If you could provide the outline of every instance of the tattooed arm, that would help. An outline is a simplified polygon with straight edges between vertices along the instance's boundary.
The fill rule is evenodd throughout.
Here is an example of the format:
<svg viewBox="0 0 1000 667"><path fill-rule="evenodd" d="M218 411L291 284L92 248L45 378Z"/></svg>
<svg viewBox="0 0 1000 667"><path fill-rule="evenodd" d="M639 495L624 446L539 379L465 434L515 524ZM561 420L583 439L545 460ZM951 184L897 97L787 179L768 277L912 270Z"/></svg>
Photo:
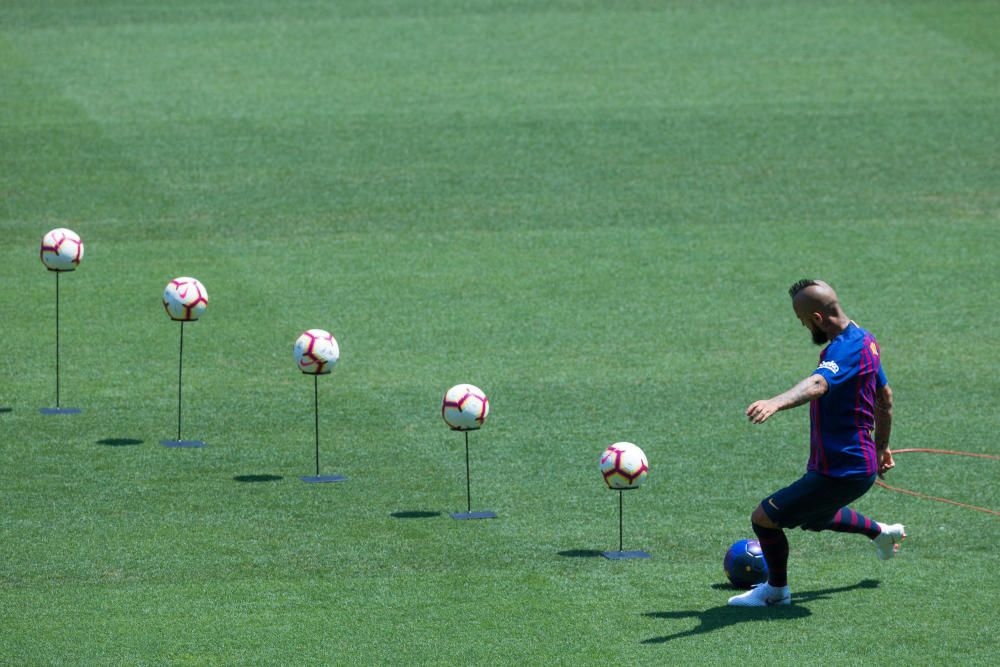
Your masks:
<svg viewBox="0 0 1000 667"><path fill-rule="evenodd" d="M769 399L756 401L747 408L746 413L751 422L757 424L762 423L776 412L795 407L814 400L825 394L828 388L827 380L821 375L813 374L800 382L790 389Z"/></svg>

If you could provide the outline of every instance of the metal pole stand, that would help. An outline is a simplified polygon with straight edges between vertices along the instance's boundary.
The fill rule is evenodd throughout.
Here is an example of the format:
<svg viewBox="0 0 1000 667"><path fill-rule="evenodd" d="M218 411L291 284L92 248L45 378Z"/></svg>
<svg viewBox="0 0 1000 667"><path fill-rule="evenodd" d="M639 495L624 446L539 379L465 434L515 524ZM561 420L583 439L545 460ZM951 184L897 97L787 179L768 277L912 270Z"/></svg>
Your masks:
<svg viewBox="0 0 1000 667"><path fill-rule="evenodd" d="M606 551L601 553L603 557L613 560L619 560L639 558L651 558L650 554L640 550L636 551L623 551L623 491L628 489L619 489L619 551Z"/></svg>
<svg viewBox="0 0 1000 667"><path fill-rule="evenodd" d="M315 427L315 466L316 472L315 476L305 476L299 477L303 482L312 483L325 483L346 481L348 477L339 475L320 475L319 424L318 393L318 375L313 375L314 379L314 405Z"/></svg>
<svg viewBox="0 0 1000 667"><path fill-rule="evenodd" d="M55 275L55 299L56 345L55 354L56 370L55 374L56 404L56 408L40 408L39 413L47 415L70 414L78 414L83 411L79 408L64 408L60 406L60 332L59 313L60 309L59 300L59 279L60 271L54 271Z"/></svg>
<svg viewBox="0 0 1000 667"><path fill-rule="evenodd" d="M205 447L205 443L197 440L181 440L182 413L182 380L184 327L185 321L181 320L179 359L178 382L177 416L177 436L176 440L161 440L160 444L167 447L176 448L200 448Z"/></svg>
<svg viewBox="0 0 1000 667"><path fill-rule="evenodd" d="M471 493L470 470L469 445L469 432L464 430L465 440L465 446L467 501L467 511L463 513L451 513L450 515L453 519L460 520L497 518L496 512L490 511L479 511L475 512L471 511Z"/></svg>

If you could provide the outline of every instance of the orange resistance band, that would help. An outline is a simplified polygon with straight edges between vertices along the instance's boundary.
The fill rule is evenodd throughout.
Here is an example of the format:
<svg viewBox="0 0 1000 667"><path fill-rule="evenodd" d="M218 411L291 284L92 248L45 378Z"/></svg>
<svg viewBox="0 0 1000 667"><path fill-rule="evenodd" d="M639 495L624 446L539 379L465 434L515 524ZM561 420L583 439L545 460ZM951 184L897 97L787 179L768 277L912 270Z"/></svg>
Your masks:
<svg viewBox="0 0 1000 667"><path fill-rule="evenodd" d="M943 498L936 497L925 494L891 486L880 480L876 480L876 484L886 489L922 498L955 505L995 515L1000 517L1000 512L986 508L979 507ZM893 455L902 453L915 452L943 454L975 457L1000 460L1000 456L985 454L936 449L922 448L907 448L903 449L892 450Z"/></svg>

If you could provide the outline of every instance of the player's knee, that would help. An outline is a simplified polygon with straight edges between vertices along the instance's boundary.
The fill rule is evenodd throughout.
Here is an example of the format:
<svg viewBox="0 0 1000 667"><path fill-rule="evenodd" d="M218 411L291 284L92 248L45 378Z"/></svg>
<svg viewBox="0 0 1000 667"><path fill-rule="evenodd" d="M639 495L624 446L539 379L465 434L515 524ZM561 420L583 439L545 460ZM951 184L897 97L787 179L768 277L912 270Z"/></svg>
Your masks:
<svg viewBox="0 0 1000 667"><path fill-rule="evenodd" d="M816 532L821 532L828 528L831 519L822 519L820 520L812 520L802 523L801 528L804 530Z"/></svg>
<svg viewBox="0 0 1000 667"><path fill-rule="evenodd" d="M779 528L778 524L773 521L766 513L760 505L753 512L751 516L751 521L752 523L765 528L775 529Z"/></svg>

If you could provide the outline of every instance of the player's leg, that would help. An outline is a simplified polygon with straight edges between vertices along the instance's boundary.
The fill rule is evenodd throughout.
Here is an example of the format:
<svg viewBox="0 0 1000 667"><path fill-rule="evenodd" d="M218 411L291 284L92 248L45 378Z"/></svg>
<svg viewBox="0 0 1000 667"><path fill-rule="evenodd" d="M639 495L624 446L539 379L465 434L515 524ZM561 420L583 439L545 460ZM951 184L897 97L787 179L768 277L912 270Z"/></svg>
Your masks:
<svg viewBox="0 0 1000 667"><path fill-rule="evenodd" d="M902 541L906 538L905 527L901 524L886 524L878 523L880 530L879 535L873 538L872 542L876 549L877 556L881 560L887 560L891 558L899 551Z"/></svg>
<svg viewBox="0 0 1000 667"><path fill-rule="evenodd" d="M790 604L791 595L787 582L787 564L789 552L788 542L784 532L776 522L769 517L762 507L758 506L751 515L752 528L757 536L768 567L768 581L747 592L730 598L727 603L732 606L769 606Z"/></svg>
<svg viewBox="0 0 1000 667"><path fill-rule="evenodd" d="M787 565L789 553L789 545L782 526L787 525L791 527L797 526L796 513L799 498L803 492L803 479L769 496L755 509L751 516L752 528L758 539L768 567L768 581L747 592L730 598L727 603L732 606L769 606L790 604L791 596L787 580Z"/></svg>
<svg viewBox="0 0 1000 667"><path fill-rule="evenodd" d="M758 506L754 511L751 517L752 529L757 537L768 566L768 583L773 587L779 588L787 587L787 564L789 553L789 546L787 538L783 530L767 514L762 506Z"/></svg>
<svg viewBox="0 0 1000 667"><path fill-rule="evenodd" d="M847 483L812 472L808 473L794 483L765 498L754 512L751 518L754 531L758 538L768 566L769 582L745 594L731 598L729 604L740 606L762 606L766 604L787 604L790 600L787 583L788 542L782 529L800 526L813 530L824 530L840 508L859 497L872 485L874 478Z"/></svg>
<svg viewBox="0 0 1000 667"><path fill-rule="evenodd" d="M845 506L840 509L823 529L837 532L856 533L863 534L871 539L875 539L879 535L881 531L879 523Z"/></svg>
<svg viewBox="0 0 1000 667"><path fill-rule="evenodd" d="M831 521L819 530L830 530L838 532L855 533L863 534L871 539L879 559L887 560L893 557L899 550L902 540L906 538L905 527L901 524L884 524L868 518L847 507L840 509Z"/></svg>
<svg viewBox="0 0 1000 667"><path fill-rule="evenodd" d="M831 495L840 496L845 502L845 506L841 507L828 522L805 523L802 527L813 530L829 530L840 532L863 534L872 540L879 558L885 560L892 558L899 549L902 541L906 537L904 525L900 524L883 524L867 517L846 506L846 502L850 502L864 494L874 482L875 475L868 478L844 479L836 482L836 489L831 489Z"/></svg>

